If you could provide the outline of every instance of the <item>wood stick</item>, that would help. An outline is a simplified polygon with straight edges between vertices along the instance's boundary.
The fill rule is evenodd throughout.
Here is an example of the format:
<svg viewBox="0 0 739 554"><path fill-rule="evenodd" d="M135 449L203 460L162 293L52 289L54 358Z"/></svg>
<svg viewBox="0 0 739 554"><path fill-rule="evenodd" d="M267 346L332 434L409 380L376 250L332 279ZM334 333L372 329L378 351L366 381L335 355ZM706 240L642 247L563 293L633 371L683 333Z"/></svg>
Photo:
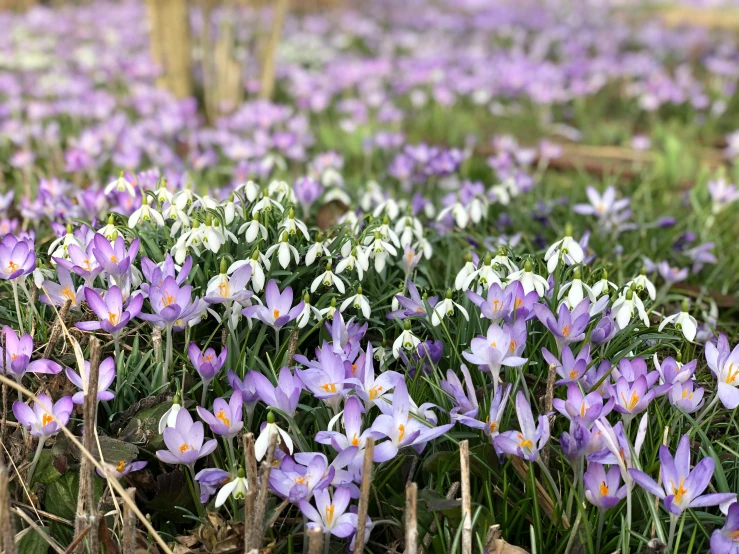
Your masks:
<svg viewBox="0 0 739 554"><path fill-rule="evenodd" d="M461 490L462 488L462 554L472 554L472 527L471 504L470 479L469 456L469 445L468 440L462 440L460 444Z"/></svg>
<svg viewBox="0 0 739 554"><path fill-rule="evenodd" d="M417 554L418 550L417 508L417 484L413 482L406 486L405 524L405 554Z"/></svg>
<svg viewBox="0 0 739 554"><path fill-rule="evenodd" d="M99 552L97 509L94 499L94 466L84 457L81 462L79 487L76 518L75 523L75 534L78 538L87 528L88 544L91 552ZM101 353L100 342L93 336L90 340L90 368L87 380L83 408L83 419L84 423L83 444L88 451L93 453L96 443L95 436L96 432L98 379ZM77 554L84 554L85 546L81 538L76 550Z"/></svg>
<svg viewBox="0 0 739 554"><path fill-rule="evenodd" d="M548 370L547 384L545 397L544 400L544 413L548 414L552 412L553 406L554 388L557 375L556 370L556 366L550 363ZM549 457L550 453L550 444L548 441L541 453L542 461L544 465L548 468ZM550 426L553 422L555 416L550 416Z"/></svg>
<svg viewBox="0 0 739 554"><path fill-rule="evenodd" d="M136 554L136 518L135 514L131 508L129 503L124 504L123 518L124 522L123 527L123 542L122 546L123 550L123 554ZM125 490L125 492L132 504L135 504L135 497L136 489L132 487Z"/></svg>
<svg viewBox="0 0 739 554"><path fill-rule="evenodd" d="M282 32L283 23L287 12L289 0L276 0L274 10L272 16L272 23L270 33L266 44L262 54L262 66L260 82L260 98L268 100L273 96L275 81L275 56Z"/></svg>
<svg viewBox="0 0 739 554"><path fill-rule="evenodd" d="M366 522L369 504L369 498L371 485L372 471L372 465L374 449L374 438L369 436L366 440L363 464L362 478L358 508L358 516L357 529L355 539L355 547L354 554L362 554L365 544Z"/></svg>
<svg viewBox="0 0 739 554"><path fill-rule="evenodd" d="M2 460L2 456L0 456L0 544L4 549L5 554L16 554L15 541L15 535L9 500L9 475L7 469Z"/></svg>
<svg viewBox="0 0 739 554"><path fill-rule="evenodd" d="M244 545L245 551L249 551L254 541L254 516L257 491L254 489L249 489L245 494L245 500L244 519L245 523L244 534Z"/></svg>
<svg viewBox="0 0 739 554"><path fill-rule="evenodd" d="M321 554L323 547L324 538L322 530L318 528L312 528L307 531L309 548L308 546L308 554Z"/></svg>
<svg viewBox="0 0 739 554"><path fill-rule="evenodd" d="M253 547L260 548L263 543L265 532L265 515L269 492L268 484L277 443L277 434L270 436L270 442L265 461L262 462L260 479L259 490L256 500L256 504L254 514L254 527L252 537L253 541L251 545Z"/></svg>

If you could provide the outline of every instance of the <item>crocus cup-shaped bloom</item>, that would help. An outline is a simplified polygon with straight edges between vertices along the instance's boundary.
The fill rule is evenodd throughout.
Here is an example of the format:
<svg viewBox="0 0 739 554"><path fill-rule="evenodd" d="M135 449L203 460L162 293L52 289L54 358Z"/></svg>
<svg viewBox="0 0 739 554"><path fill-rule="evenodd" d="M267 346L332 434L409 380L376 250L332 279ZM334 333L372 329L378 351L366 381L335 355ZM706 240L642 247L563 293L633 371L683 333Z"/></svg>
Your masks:
<svg viewBox="0 0 739 554"><path fill-rule="evenodd" d="M697 387L694 380L689 380L682 383L676 383L671 389L668 398L670 403L678 407L688 413L693 413L702 407L705 389L701 387Z"/></svg>
<svg viewBox="0 0 739 554"><path fill-rule="evenodd" d="M493 283L487 291L487 296L485 299L474 291L467 291L466 294L474 304L480 308L482 316L496 322L508 317L516 304L516 287L508 287L504 289L497 283Z"/></svg>
<svg viewBox="0 0 739 554"><path fill-rule="evenodd" d="M36 257L33 240L18 239L13 234L6 234L0 242L0 279L9 280L17 279L33 272L36 266Z"/></svg>
<svg viewBox="0 0 739 554"><path fill-rule="evenodd" d="M191 342L188 347L188 357L201 378L207 386L224 365L228 355L228 350L225 346L217 356L214 348L208 348L203 351L199 348L195 342Z"/></svg>
<svg viewBox="0 0 739 554"><path fill-rule="evenodd" d="M288 498L291 502L296 503L301 499L309 499L314 489L323 489L330 485L336 486L345 485L354 491L354 497L358 496L358 488L352 482L352 474L344 469L356 456L358 448L354 446L344 450L329 464L325 455L317 453L296 453L294 459L288 456L284 457L279 468L275 468L270 475L270 485L274 492L284 498Z"/></svg>
<svg viewBox="0 0 739 554"><path fill-rule="evenodd" d="M270 280L265 289L265 305L256 305L245 308L242 312L246 317L256 317L264 323L274 328L279 329L289 322L297 318L303 310L304 304L302 301L296 306L292 308L293 294L293 289L288 286L281 294L277 284L274 280Z"/></svg>
<svg viewBox="0 0 739 554"><path fill-rule="evenodd" d="M410 279L407 283L409 297L404 296L399 294L394 297L398 304L401 308L388 313L386 317L389 319L403 319L411 317L427 317L426 306L415 284ZM432 309L435 307L439 298L436 296L424 299Z"/></svg>
<svg viewBox="0 0 739 554"><path fill-rule="evenodd" d="M62 257L54 257L53 259L59 267L63 268L82 277L88 283L92 283L96 277L103 269L95 257L93 251L95 244L93 239L84 250L78 244L70 244L67 250L69 259Z"/></svg>
<svg viewBox="0 0 739 554"><path fill-rule="evenodd" d="M325 342L318 355L317 364L312 364L305 370L296 369L297 374L303 383L316 397L325 401L337 411L342 398L349 392L348 383L343 360L341 356L334 353Z"/></svg>
<svg viewBox="0 0 739 554"><path fill-rule="evenodd" d="M628 420L647 409L648 405L655 396L655 390L648 390L648 386L646 377L642 375L632 382L627 381L626 377L619 377L612 389L611 395L615 400L614 409L623 415L626 420Z"/></svg>
<svg viewBox="0 0 739 554"><path fill-rule="evenodd" d="M0 348L0 373L11 375L18 381L28 372L42 374L58 374L62 369L60 365L54 362L45 359L30 361L33 351L33 338L28 334L18 337L14 331L8 326L4 326L2 330L3 338L5 349Z"/></svg>
<svg viewBox="0 0 739 554"><path fill-rule="evenodd" d="M596 420L608 414L612 409L614 402L613 396L604 405L603 398L597 390L584 396L579 386L574 383L569 383L567 389L567 399L554 399L553 404L554 408L566 417L571 420L578 417L582 418L585 424L590 428Z"/></svg>
<svg viewBox="0 0 739 554"><path fill-rule="evenodd" d="M496 389L500 379L500 366L517 367L523 365L528 360L515 354L519 346L513 340L510 326L506 325L501 327L493 323L488 329L485 337L479 336L471 340L471 352L463 352L463 356L470 362L479 366L481 370L492 373L493 385Z"/></svg>
<svg viewBox="0 0 739 554"><path fill-rule="evenodd" d="M191 416L187 410L181 409L177 414L175 426L166 428L163 433L164 440L167 450L157 450L156 455L162 461L169 464L181 464L192 468L197 460L212 453L217 448L217 441L213 439L204 442L204 427L202 422L194 422Z"/></svg>
<svg viewBox="0 0 739 554"><path fill-rule="evenodd" d="M141 290L148 295L149 286L160 287L166 277L173 277L178 285L182 285L192 269L192 257L188 256L183 263L181 267L176 266L171 255L167 253L164 260L160 265L145 257L141 259L141 268L143 276L149 283L141 283Z"/></svg>
<svg viewBox="0 0 739 554"><path fill-rule="evenodd" d="M127 273L137 254L139 249L140 242L138 238L133 240L129 248L126 248L124 237L118 236L112 244L106 237L99 233L94 236L92 254L103 269L109 275L115 277L119 277Z"/></svg>
<svg viewBox="0 0 739 554"><path fill-rule="evenodd" d="M133 472L141 470L148 465L148 461L128 461L122 460L116 465L108 464L108 472L113 478L119 479ZM96 470L99 476L105 478L105 474L98 469Z"/></svg>
<svg viewBox="0 0 739 554"><path fill-rule="evenodd" d="M672 514L680 515L685 509L718 505L736 499L736 494L730 493L702 494L708 486L714 471L714 462L712 458L704 458L690 471L690 441L688 435L684 435L679 442L674 458L665 445L660 446L659 453L661 467L662 485L658 485L654 480L645 473L636 469L629 469L630 476L646 491L663 500L666 509Z"/></svg>
<svg viewBox="0 0 739 554"><path fill-rule="evenodd" d="M108 357L99 364L98 387L97 399L103 401L108 401L113 399L115 395L108 389L113 382L116 376L116 371L115 362L113 357ZM82 391L75 393L72 397L72 401L76 404L83 404L86 393L87 393L90 368L90 362L85 360L83 372L81 376L70 368L66 368L65 372L68 379L77 387Z"/></svg>
<svg viewBox="0 0 739 554"><path fill-rule="evenodd" d="M621 486L620 470L618 466L614 465L606 472L602 464L595 462L590 462L587 470L584 474L585 495L588 501L595 506L601 509L608 509L617 505L625 496L627 491L625 485Z"/></svg>
<svg viewBox="0 0 739 554"><path fill-rule="evenodd" d="M714 530L710 540L710 550L711 554L739 554L739 503L735 502L729 507L727 517L724 526L720 529Z"/></svg>
<svg viewBox="0 0 739 554"><path fill-rule="evenodd" d="M61 307L68 301L71 301L70 308L77 311L84 300L84 285L76 287L69 271L61 267L57 267L57 271L58 283L47 279L42 282L41 288L44 292L39 296L39 300L45 304Z"/></svg>
<svg viewBox="0 0 739 554"><path fill-rule="evenodd" d="M371 408L375 403L382 401L384 395L394 388L396 383L404 377L396 371L385 371L376 377L373 363L374 359L374 351L371 343L368 343L366 352L364 358L364 370L361 375L362 379L355 382L356 387L355 392L363 401L367 409ZM349 382L353 382L350 378Z"/></svg>
<svg viewBox="0 0 739 554"><path fill-rule="evenodd" d="M538 419L538 426L534 419L530 405L526 400L523 392L519 391L516 397L516 411L521 431L506 431L495 437L494 442L497 451L521 457L529 461L536 461L539 451L550 438L548 417L540 415Z"/></svg>
<svg viewBox="0 0 739 554"><path fill-rule="evenodd" d="M571 383L576 383L584 380L591 361L590 352L590 345L586 343L576 356L573 354L572 349L568 346L563 347L561 355L561 361L553 354L545 348L542 348L542 353L550 368L554 367L558 375L563 378L556 382L557 385L565 385Z"/></svg>
<svg viewBox="0 0 739 554"><path fill-rule="evenodd" d="M184 285L180 287L174 277L167 276L159 287L150 286L149 291L149 298L154 314L140 313L138 317L150 322L159 327L181 330L193 320L198 319L205 309L205 303L200 301L198 297L192 298L192 285Z"/></svg>
<svg viewBox="0 0 739 554"><path fill-rule="evenodd" d="M221 398L216 398L214 402L213 411L210 412L202 407L197 408L198 415L209 425L212 432L218 435L224 436L230 439L240 433L243 427L242 414L242 400L240 394L235 393L228 402Z"/></svg>
<svg viewBox="0 0 739 554"><path fill-rule="evenodd" d="M451 398L456 405L450 412L453 421L458 413L471 418L476 418L478 408L478 404L474 386L472 382L470 373L466 366L462 364L460 369L464 379L464 384L452 369L447 370L447 379L440 382L441 387Z"/></svg>
<svg viewBox="0 0 739 554"><path fill-rule="evenodd" d="M121 291L117 286L113 285L102 298L94 289L86 287L84 291L86 301L100 321L86 321L75 323L76 327L82 330L89 331L101 330L117 337L122 329L128 324L131 319L139 315L143 302L143 297L140 293L132 296L125 307Z"/></svg>
<svg viewBox="0 0 739 554"><path fill-rule="evenodd" d="M209 281L204 299L206 303L213 304L227 303L234 302L245 303L251 297L253 293L245 288L251 278L252 268L250 265L244 265L240 267L229 276L226 270L225 263L222 263L222 269L220 274L214 277Z"/></svg>
<svg viewBox="0 0 739 554"><path fill-rule="evenodd" d="M232 370L227 371L227 380L236 393L240 394L242 399L243 404L248 414L253 413L254 408L259 399L254 379L255 371L250 371L246 373L243 380L239 379L238 375Z"/></svg>
<svg viewBox="0 0 739 554"><path fill-rule="evenodd" d="M22 402L18 401L14 402L12 409L17 421L21 424L29 429L31 435L43 439L52 435L59 431L60 427L54 419L55 417L63 427L66 425L73 409L73 403L71 397L63 397L54 404L48 395L44 394L39 394L33 408Z"/></svg>
<svg viewBox="0 0 739 554"><path fill-rule="evenodd" d="M579 303L571 312L565 304L561 304L556 318L552 313L545 305L541 304L534 305L534 311L537 317L549 330L555 337L558 346L561 351L564 344L583 340L585 336L584 332L590 320L589 310L590 304L590 300L586 298Z"/></svg>
<svg viewBox="0 0 739 554"><path fill-rule="evenodd" d="M332 498L327 488L314 491L316 508L304 499L299 502L300 510L309 521L306 525L309 529L318 528L325 533L329 533L340 538L347 538L356 531L357 515L346 511L352 495L348 487L341 486L336 488Z"/></svg>
<svg viewBox="0 0 739 554"><path fill-rule="evenodd" d="M381 438L385 435L378 433L370 428L362 430L362 414L364 409L360 400L354 396L350 396L346 401L342 415L342 419L344 428L344 433L333 430L333 425L338 418L334 418L330 423L327 431L319 431L316 436L316 442L327 445L329 444L338 452L342 452L348 448L352 447L356 447L363 451L367 438L371 436L377 439Z"/></svg>
<svg viewBox="0 0 739 554"><path fill-rule="evenodd" d="M303 383L298 375L293 375L289 368L285 366L280 371L277 386L273 385L264 375L256 371L252 371L248 374L253 376L252 377L257 395L267 405L278 409L284 412L290 417L294 417L300 395L303 389Z"/></svg>
<svg viewBox="0 0 739 554"><path fill-rule="evenodd" d="M718 389L717 394L723 405L728 409L733 409L739 406L739 372L739 344L732 351L725 335L721 334L716 345L711 342L706 343L705 355L708 365L718 382Z"/></svg>
<svg viewBox="0 0 739 554"><path fill-rule="evenodd" d="M224 470L216 468L207 468L200 471L195 475L195 480L200 484L200 500L201 504L206 504L210 498L218 489L223 487L231 481L231 474Z"/></svg>
<svg viewBox="0 0 739 554"><path fill-rule="evenodd" d="M667 357L660 363L656 353L655 354L653 360L656 368L660 376L660 385L656 388L657 392L657 396L668 394L672 387L681 385L692 379L697 367L697 359L684 364L679 362L672 357Z"/></svg>

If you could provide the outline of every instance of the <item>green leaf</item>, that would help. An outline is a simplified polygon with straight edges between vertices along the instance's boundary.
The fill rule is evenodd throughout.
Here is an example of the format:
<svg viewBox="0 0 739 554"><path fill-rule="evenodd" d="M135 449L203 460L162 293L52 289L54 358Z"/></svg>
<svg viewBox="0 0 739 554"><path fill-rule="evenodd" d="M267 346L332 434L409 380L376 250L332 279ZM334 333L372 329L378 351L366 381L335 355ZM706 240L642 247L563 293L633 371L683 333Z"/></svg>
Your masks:
<svg viewBox="0 0 739 554"><path fill-rule="evenodd" d="M79 487L79 476L75 473L67 473L49 484L46 489L45 506L46 511L63 518L74 521Z"/></svg>
<svg viewBox="0 0 739 554"><path fill-rule="evenodd" d="M28 531L17 544L17 551L22 554L47 554L49 546L45 538L32 529ZM44 526L40 528L49 536L49 528Z"/></svg>

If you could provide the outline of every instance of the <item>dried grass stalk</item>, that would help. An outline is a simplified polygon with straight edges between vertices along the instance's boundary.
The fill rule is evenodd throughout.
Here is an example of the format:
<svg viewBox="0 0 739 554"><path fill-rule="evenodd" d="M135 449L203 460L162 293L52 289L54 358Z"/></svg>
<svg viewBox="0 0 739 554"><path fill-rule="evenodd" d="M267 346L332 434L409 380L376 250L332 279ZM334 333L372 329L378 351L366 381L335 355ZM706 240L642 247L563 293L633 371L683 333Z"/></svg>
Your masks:
<svg viewBox="0 0 739 554"><path fill-rule="evenodd" d="M369 436L366 440L364 458L363 463L362 478L358 508L358 519L354 554L363 554L366 532L366 522L369 504L369 499L372 475L372 464L374 449L374 438Z"/></svg>
<svg viewBox="0 0 739 554"><path fill-rule="evenodd" d="M311 528L307 530L308 542L308 554L321 554L323 547L324 538L322 530L317 528Z"/></svg>
<svg viewBox="0 0 739 554"><path fill-rule="evenodd" d="M472 554L472 527L471 504L470 477L469 454L469 442L466 440L460 442L460 456L461 478L462 500L462 554Z"/></svg>
<svg viewBox="0 0 739 554"><path fill-rule="evenodd" d="M130 503L125 503L123 514L123 545L122 543L123 554L136 554L136 516L130 506L135 504L135 494L136 490L134 487L126 489L126 496L130 499Z"/></svg>
<svg viewBox="0 0 739 554"><path fill-rule="evenodd" d="M2 460L2 456L0 456L0 546L4 548L5 554L16 554L15 541L15 535L12 517L11 516L9 496L9 475L7 469Z"/></svg>
<svg viewBox="0 0 739 554"><path fill-rule="evenodd" d="M406 487L405 522L405 554L417 554L418 550L417 508L417 483L411 482Z"/></svg>

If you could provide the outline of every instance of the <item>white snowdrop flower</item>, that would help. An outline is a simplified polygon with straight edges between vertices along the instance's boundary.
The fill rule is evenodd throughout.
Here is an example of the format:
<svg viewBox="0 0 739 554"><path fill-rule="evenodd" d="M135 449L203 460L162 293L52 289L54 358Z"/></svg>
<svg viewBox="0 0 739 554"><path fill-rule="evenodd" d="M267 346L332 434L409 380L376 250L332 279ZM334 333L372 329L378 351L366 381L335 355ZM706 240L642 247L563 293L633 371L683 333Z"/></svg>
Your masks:
<svg viewBox="0 0 739 554"><path fill-rule="evenodd" d="M226 237L221 229L219 220L213 220L209 212L206 216L205 224L201 227L202 231L202 238L203 246L214 253L218 253L223 245L226 241ZM234 242L236 242L235 237L234 238Z"/></svg>
<svg viewBox="0 0 739 554"><path fill-rule="evenodd" d="M248 483L243 469L239 468L236 478L223 485L216 496L215 503L215 507L218 508L224 504L230 496L238 500L243 500L248 490Z"/></svg>
<svg viewBox="0 0 739 554"><path fill-rule="evenodd" d="M296 319L297 328L304 328L310 321L312 319L318 322L322 320L322 313L310 303L310 295L306 292L304 295L304 305L303 309Z"/></svg>
<svg viewBox="0 0 739 554"><path fill-rule="evenodd" d="M285 211L284 210L283 206L278 202L274 200L270 197L268 193L265 193L263 197L257 202L252 209L252 215L262 211L267 211L275 208L281 212Z"/></svg>
<svg viewBox="0 0 739 554"><path fill-rule="evenodd" d="M71 223L68 223L66 229L66 233L62 236L55 239L50 245L48 251L49 256L52 257L52 262L54 264L53 257L66 258L68 257L68 247L73 244L77 246L85 252L86 246L74 235ZM109 240L114 240L117 235L117 231L114 226Z"/></svg>
<svg viewBox="0 0 739 554"><path fill-rule="evenodd" d="M512 262L506 253L505 249L501 247L496 255L491 261L493 266L497 270L498 274L502 276L501 268L505 268L509 274L514 272L519 271L518 265Z"/></svg>
<svg viewBox="0 0 739 554"><path fill-rule="evenodd" d="M238 235L243 235L246 242L251 244L261 234L263 240L268 240L268 232L265 226L261 224L259 211L253 215L252 220L246 223L242 224L238 230Z"/></svg>
<svg viewBox="0 0 739 554"><path fill-rule="evenodd" d="M132 197L136 197L136 190L135 186L124 177L124 172L120 172L119 177L107 185L104 190L104 194L108 195L114 191L121 192L126 192Z"/></svg>
<svg viewBox="0 0 739 554"><path fill-rule="evenodd" d="M273 180L268 186L267 193L279 202L287 201L291 203L295 202L294 192L291 186L286 181L281 181Z"/></svg>
<svg viewBox="0 0 739 554"><path fill-rule="evenodd" d="M476 272L476 267L472 260L473 258L471 253L468 253L465 257L465 263L457 274L455 278L455 290L462 290L464 287L468 277Z"/></svg>
<svg viewBox="0 0 739 554"><path fill-rule="evenodd" d="M175 222L171 229L171 236L174 236L182 226L189 227L191 223L191 219L189 215L192 204L190 202L187 194L179 194L185 191L180 191L174 195L170 204L165 207L163 211L163 217L167 220L174 220Z"/></svg>
<svg viewBox="0 0 739 554"><path fill-rule="evenodd" d="M250 281L252 290L256 293L258 293L263 289L265 282L265 274L264 269L269 270L270 265L269 262L263 254L262 255L258 249L255 249L250 259L246 260L240 260L233 263L229 267L227 271L228 276L232 274L238 269L244 265L250 265L252 269L252 273Z"/></svg>
<svg viewBox="0 0 739 554"><path fill-rule="evenodd" d="M682 302L682 307L680 312L664 318L657 329L661 332L668 323L672 323L677 329L681 330L684 336L687 340L692 342L695 338L697 331L697 323L694 317L689 314L687 300Z"/></svg>
<svg viewBox="0 0 739 554"><path fill-rule="evenodd" d="M453 315L455 308L459 310L467 321L469 321L469 315L465 308L452 300L452 292L450 288L446 293L446 297L434 306L431 320L433 326L438 326L444 317Z"/></svg>
<svg viewBox="0 0 739 554"><path fill-rule="evenodd" d="M411 322L407 318L404 323L404 330L394 342L392 349L393 355L396 360L399 356L401 347L408 352L415 351L421 341L421 340L412 333L410 329L411 327Z"/></svg>
<svg viewBox="0 0 739 554"><path fill-rule="evenodd" d="M397 251L393 245L386 241L383 241L379 233L375 233L371 243L368 248L369 256L375 261L375 270L380 273L384 268L389 255L395 256L397 255Z"/></svg>
<svg viewBox="0 0 739 554"><path fill-rule="evenodd" d="M351 197L342 189L337 187L333 187L323 194L323 205L336 201L348 206L352 204Z"/></svg>
<svg viewBox="0 0 739 554"><path fill-rule="evenodd" d="M611 290L618 290L618 286L614 283L608 280L608 276L607 271L603 270L601 279L594 284L591 289L596 299L600 298L603 294L608 295Z"/></svg>
<svg viewBox="0 0 739 554"><path fill-rule="evenodd" d="M287 217L280 222L278 228L288 232L289 235L295 235L298 231L302 233L306 240L310 240L310 238L306 224L300 220L295 218L295 213L293 208L290 208L288 212Z"/></svg>
<svg viewBox="0 0 739 554"><path fill-rule="evenodd" d="M356 232L358 227L359 219L356 210L349 210L338 218L337 223L347 225L352 232Z"/></svg>
<svg viewBox="0 0 739 554"><path fill-rule="evenodd" d="M500 275L495 270L489 255L487 255L480 267L471 273L465 280L461 289L469 290L473 282L477 279L478 285L487 291L494 282L503 287Z"/></svg>
<svg viewBox="0 0 739 554"><path fill-rule="evenodd" d="M469 221L469 216L465 207L458 201L440 211L437 217L437 221L441 221L450 213L451 213L458 227L464 229Z"/></svg>
<svg viewBox="0 0 739 554"><path fill-rule="evenodd" d="M531 261L527 260L524 265L524 268L508 275L508 283L519 281L522 285L525 294L527 294L534 290L535 290L540 297L544 296L545 292L549 289L549 285L546 279L538 275L533 273L533 265Z"/></svg>
<svg viewBox="0 0 739 554"><path fill-rule="evenodd" d="M551 245L545 254L544 259L547 263L547 269L550 274L554 272L559 262L560 256L560 252L563 256L567 256L575 263L582 263L584 257L584 253L579 243L572 238L572 230L570 224L565 227L565 237Z"/></svg>
<svg viewBox="0 0 739 554"><path fill-rule="evenodd" d="M234 200L234 196L235 195L231 194L223 207L224 215L224 220L226 225L230 225L234 220L236 216L236 208Z"/></svg>
<svg viewBox="0 0 739 554"><path fill-rule="evenodd" d="M308 266L312 265L318 257L321 257L325 255L330 255L324 243L322 234L319 233L316 238L316 242L313 243L308 249L305 256L305 264Z"/></svg>
<svg viewBox="0 0 739 554"><path fill-rule="evenodd" d="M333 297L329 306L325 308L319 310L320 316L327 319L332 320L337 309L336 303L336 299L337 298Z"/></svg>
<svg viewBox="0 0 739 554"><path fill-rule="evenodd" d="M347 238L341 245L339 251L343 258L349 256L352 251L357 243L356 240L350 239L352 238Z"/></svg>
<svg viewBox="0 0 739 554"><path fill-rule="evenodd" d="M490 188L490 191L494 197L495 201L496 201L502 205L505 206L509 205L511 198L510 194L507 187L502 184L498 184L500 185L495 185Z"/></svg>
<svg viewBox="0 0 739 554"><path fill-rule="evenodd" d="M158 431L160 435L163 434L164 430L168 427L174 427L176 423L177 415L182 408L179 402L179 395L175 395L173 399L172 405L162 416L159 421L158 426Z"/></svg>
<svg viewBox="0 0 739 554"><path fill-rule="evenodd" d="M486 215L488 210L488 204L486 199L475 196L467 207L467 211L469 215L469 219L476 224L480 222Z"/></svg>
<svg viewBox="0 0 739 554"><path fill-rule="evenodd" d="M653 302L656 298L656 289L654 285L646 275L646 269L647 268L643 267L639 276L632 280L628 282L625 286L629 287L633 284L638 292L639 291L646 290L650 298Z"/></svg>
<svg viewBox="0 0 739 554"><path fill-rule="evenodd" d="M348 256L343 257L341 261L337 264L336 273L340 274L345 270L351 270L356 269L359 280L362 281L364 276L364 272L369 270L369 256L366 250L360 245L353 248Z"/></svg>
<svg viewBox="0 0 739 554"><path fill-rule="evenodd" d="M340 187L344 185L344 180L340 172L336 168L332 167L329 167L323 171L320 177L320 181L323 186L327 188L337 186L335 187Z"/></svg>
<svg viewBox="0 0 739 554"><path fill-rule="evenodd" d="M430 242L424 236L419 239L414 246L414 250L421 251L425 259L431 259L433 252L433 248Z"/></svg>
<svg viewBox="0 0 739 554"><path fill-rule="evenodd" d="M360 309L365 318L369 320L371 313L371 308L368 301L362 292L362 287L358 286L356 294L344 300L340 307L340 311L344 312L350 305L357 309Z"/></svg>
<svg viewBox="0 0 739 554"><path fill-rule="evenodd" d="M377 217L384 212L386 216L393 220L397 219L397 218L400 213L400 208L397 202L392 198L388 198L381 201L375 208L372 213L373 217Z"/></svg>
<svg viewBox="0 0 739 554"><path fill-rule="evenodd" d="M423 238L423 227L421 223L417 218L410 216L406 216L399 219L396 223L394 230L399 239L400 246L405 248L411 245L416 240Z"/></svg>
<svg viewBox="0 0 739 554"><path fill-rule="evenodd" d="M164 226L164 218L158 211L150 207L147 193L142 194L142 205L130 215L128 222L129 228L133 228L139 224L140 222L151 221L160 227Z"/></svg>
<svg viewBox="0 0 739 554"><path fill-rule="evenodd" d="M265 254L266 257L271 260L273 253L277 251L278 262L283 269L287 269L290 263L291 253L296 265L299 263L299 255L297 249L288 242L288 236L287 232L283 232L281 241L269 247Z"/></svg>
<svg viewBox="0 0 739 554"><path fill-rule="evenodd" d="M572 281L564 284L560 290L559 300L564 302L570 310L572 309L580 303L585 297L585 294L590 299L591 305L595 303L596 299L592 289L581 280L581 273L579 269L575 269Z"/></svg>
<svg viewBox="0 0 739 554"><path fill-rule="evenodd" d="M400 243L397 235L394 231L389 224L389 219L387 215L385 215L382 224L376 228L376 232L380 233L381 237L385 240L389 239L392 244L396 247L400 247Z"/></svg>
<svg viewBox="0 0 739 554"><path fill-rule="evenodd" d="M242 183L236 187L235 191L238 192L243 191L246 198L249 203L253 202L259 197L260 193L260 188L254 181L250 180L248 182Z"/></svg>
<svg viewBox="0 0 739 554"><path fill-rule="evenodd" d="M167 183L165 179L162 179L159 188L156 189L154 193L156 199L160 206L166 203L172 203L174 196L172 192L167 188Z"/></svg>
<svg viewBox="0 0 739 554"><path fill-rule="evenodd" d="M327 287L335 286L338 291L343 294L345 291L345 286L341 278L336 275L332 272L332 264L330 260L326 265L326 269L322 274L315 278L311 285L310 291L314 292L317 290L318 286L322 284Z"/></svg>
<svg viewBox="0 0 739 554"><path fill-rule="evenodd" d="M649 327L649 319L641 300L631 287L622 292L612 306L612 311L619 329L621 330L628 326L628 325L636 312L646 327Z"/></svg>
<svg viewBox="0 0 739 554"><path fill-rule="evenodd" d="M112 240L112 237L118 232L115 223L114 215L110 214L108 218L106 225L97 230L97 233L99 233L106 237L108 240Z"/></svg>
<svg viewBox="0 0 739 554"><path fill-rule="evenodd" d="M281 429L275 422L273 413L270 411L267 415L267 423L255 442L255 453L257 461L261 461L264 457L269 447L272 436L276 435L278 446L282 441L286 445L291 456L293 452L293 443L288 433Z"/></svg>

